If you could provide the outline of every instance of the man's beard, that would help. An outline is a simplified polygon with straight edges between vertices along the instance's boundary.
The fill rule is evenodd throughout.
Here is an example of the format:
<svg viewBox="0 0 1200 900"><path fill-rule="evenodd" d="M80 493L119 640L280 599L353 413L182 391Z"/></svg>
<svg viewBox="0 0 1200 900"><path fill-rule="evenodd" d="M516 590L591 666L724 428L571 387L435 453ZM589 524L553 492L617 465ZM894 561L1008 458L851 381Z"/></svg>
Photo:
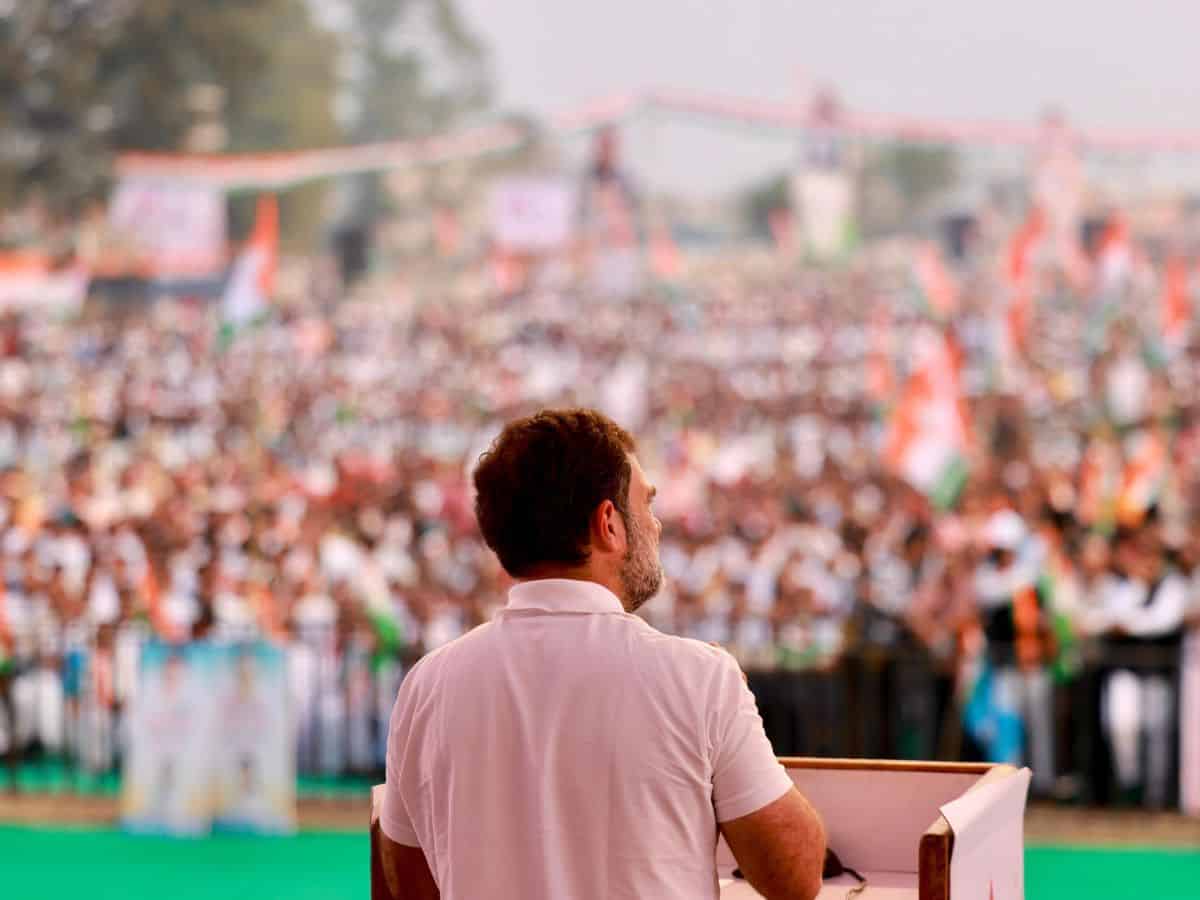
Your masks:
<svg viewBox="0 0 1200 900"><path fill-rule="evenodd" d="M627 533L629 537L629 543L619 574L623 595L622 599L627 612L634 612L656 594L662 585L663 572L655 550L646 531L637 524L631 517L627 517Z"/></svg>

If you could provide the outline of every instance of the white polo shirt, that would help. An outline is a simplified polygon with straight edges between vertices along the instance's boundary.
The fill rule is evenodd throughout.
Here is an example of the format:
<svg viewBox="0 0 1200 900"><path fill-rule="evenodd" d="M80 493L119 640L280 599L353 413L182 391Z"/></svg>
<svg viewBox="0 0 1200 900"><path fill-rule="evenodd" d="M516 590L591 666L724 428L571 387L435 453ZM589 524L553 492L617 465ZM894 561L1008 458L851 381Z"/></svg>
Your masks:
<svg viewBox="0 0 1200 900"><path fill-rule="evenodd" d="M444 900L616 900L620 898L700 900L719 896L714 861L718 824L753 812L780 798L793 784L773 755L753 698L730 654L697 641L665 635L623 609L617 597L598 583L549 578L517 585L494 620L421 659L404 680L391 718L381 830L395 842L422 848Z"/></svg>

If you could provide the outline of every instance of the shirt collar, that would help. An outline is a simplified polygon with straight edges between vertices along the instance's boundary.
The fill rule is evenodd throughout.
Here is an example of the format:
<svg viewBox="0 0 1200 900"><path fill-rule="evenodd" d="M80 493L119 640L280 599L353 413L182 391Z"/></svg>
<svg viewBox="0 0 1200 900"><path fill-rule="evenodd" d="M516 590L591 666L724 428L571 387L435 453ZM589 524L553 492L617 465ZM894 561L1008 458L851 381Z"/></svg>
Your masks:
<svg viewBox="0 0 1200 900"><path fill-rule="evenodd" d="M607 588L595 582L575 579L547 578L518 583L509 590L507 609L538 609L553 612L620 613L625 611L619 599Z"/></svg>

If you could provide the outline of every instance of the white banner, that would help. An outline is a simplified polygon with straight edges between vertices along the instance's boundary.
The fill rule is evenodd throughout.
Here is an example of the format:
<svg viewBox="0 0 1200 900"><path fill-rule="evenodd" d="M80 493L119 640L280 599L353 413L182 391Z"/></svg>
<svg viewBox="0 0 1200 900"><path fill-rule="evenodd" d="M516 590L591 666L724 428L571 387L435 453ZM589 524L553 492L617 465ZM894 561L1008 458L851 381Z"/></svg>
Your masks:
<svg viewBox="0 0 1200 900"><path fill-rule="evenodd" d="M118 235L133 245L136 254L148 263L153 274L159 277L179 277L208 275L220 271L225 266L227 234L225 195L216 188L150 179L127 178L118 183L110 199L109 220Z"/></svg>
<svg viewBox="0 0 1200 900"><path fill-rule="evenodd" d="M214 717L217 739L212 757L216 765L215 824L219 827L277 833L295 830L296 785L295 758L289 709L286 662L283 650L264 642L226 648L222 670L213 695L217 705Z"/></svg>
<svg viewBox="0 0 1200 900"><path fill-rule="evenodd" d="M490 214L493 238L506 249L533 252L545 252L563 247L570 239L573 232L577 198L575 189L564 179L544 177L516 177L502 180L491 193Z"/></svg>
<svg viewBox="0 0 1200 900"><path fill-rule="evenodd" d="M802 242L806 250L818 259L835 258L847 249L847 240L853 218L854 197L852 184L848 176L842 172L807 169L797 175L792 181L792 194L793 208L799 211L798 222L800 226Z"/></svg>
<svg viewBox="0 0 1200 900"><path fill-rule="evenodd" d="M87 272L80 268L57 271L48 271L36 268L18 269L5 269L0 266L0 311L14 309L46 309L62 311L76 311L82 304L86 296L89 282Z"/></svg>
<svg viewBox="0 0 1200 900"><path fill-rule="evenodd" d="M211 821L212 799L210 745L212 703L206 683L213 677L214 661L206 646L177 647L151 641L142 648L138 686L129 711L129 744L123 767L122 822L128 830L179 835L197 835L209 832Z"/></svg>
<svg viewBox="0 0 1200 900"><path fill-rule="evenodd" d="M129 747L124 764L122 822L130 830L183 835L206 834L212 827L277 833L295 830L295 763L284 653L266 642L232 645L199 642L177 647L151 641L142 649L139 686L130 711Z"/></svg>

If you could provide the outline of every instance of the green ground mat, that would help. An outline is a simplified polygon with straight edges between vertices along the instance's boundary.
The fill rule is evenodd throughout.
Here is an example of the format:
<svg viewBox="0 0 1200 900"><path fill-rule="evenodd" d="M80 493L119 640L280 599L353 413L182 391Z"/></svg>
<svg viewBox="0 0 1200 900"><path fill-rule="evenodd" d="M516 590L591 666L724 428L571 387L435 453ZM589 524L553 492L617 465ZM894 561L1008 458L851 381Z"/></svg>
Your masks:
<svg viewBox="0 0 1200 900"><path fill-rule="evenodd" d="M1026 849L1026 900L1164 900L1195 900L1200 897L1200 849L1109 848L1089 847L1040 846Z"/></svg>
<svg viewBox="0 0 1200 900"><path fill-rule="evenodd" d="M0 827L0 896L6 900L53 900L84 897L100 900L279 900L367 900L369 893L369 851L365 833L303 832L293 837L214 836L191 840L126 835L114 830Z"/></svg>
<svg viewBox="0 0 1200 900"><path fill-rule="evenodd" d="M10 900L52 900L81 897L120 900L208 900L365 900L368 896L368 849L365 833L304 832L296 836L274 838L221 835L193 840L129 836L110 829L0 827L0 897ZM1200 896L1200 852L1115 848L1039 847L1026 850L1026 897L1031 900L1182 900Z"/></svg>

